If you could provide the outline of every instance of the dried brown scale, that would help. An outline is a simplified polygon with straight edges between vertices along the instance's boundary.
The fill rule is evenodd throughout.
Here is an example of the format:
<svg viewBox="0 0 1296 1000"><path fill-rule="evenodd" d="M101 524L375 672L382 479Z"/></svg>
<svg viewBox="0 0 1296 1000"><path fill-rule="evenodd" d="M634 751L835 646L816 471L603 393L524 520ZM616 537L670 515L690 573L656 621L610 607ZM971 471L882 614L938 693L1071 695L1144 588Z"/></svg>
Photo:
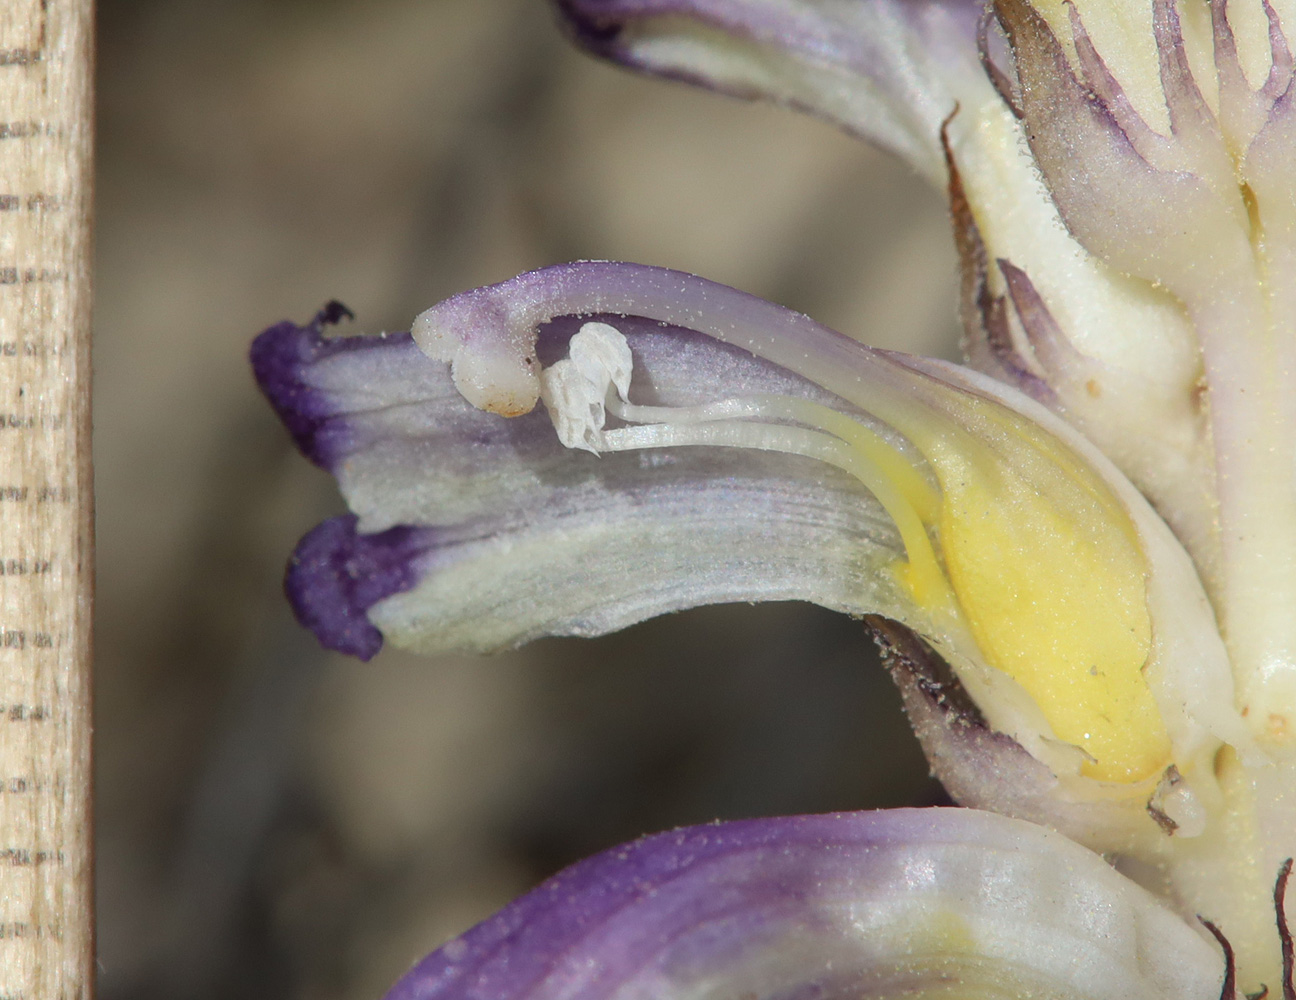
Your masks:
<svg viewBox="0 0 1296 1000"><path fill-rule="evenodd" d="M989 358L983 358L983 366L997 365L1004 380L1017 384L1038 398L1050 398L1053 392L1031 369L1012 341L1004 296L995 296L989 289L988 260L984 243L969 204L948 135L948 127L958 113L957 108L945 122L940 135L948 173L948 196L956 249L959 255L961 276L960 317L964 326L963 348L966 354L984 355L983 346L989 350Z"/></svg>
<svg viewBox="0 0 1296 1000"><path fill-rule="evenodd" d="M1225 975L1220 995L1220 1000L1232 1000L1236 995L1236 965L1234 952L1227 938L1214 923L1204 918L1198 917L1199 921L1215 938L1223 950L1225 961Z"/></svg>
<svg viewBox="0 0 1296 1000"><path fill-rule="evenodd" d="M945 660L914 632L900 623L877 615L867 615L864 620L882 654L885 663L899 683L901 674L912 679L921 691L947 714L955 725L989 731L985 718Z"/></svg>
<svg viewBox="0 0 1296 1000"><path fill-rule="evenodd" d="M1281 945L1283 976L1283 1000L1296 1000L1296 967L1296 949L1285 909L1286 891L1293 867L1293 858L1288 858L1281 867L1275 883L1273 899L1277 926Z"/></svg>

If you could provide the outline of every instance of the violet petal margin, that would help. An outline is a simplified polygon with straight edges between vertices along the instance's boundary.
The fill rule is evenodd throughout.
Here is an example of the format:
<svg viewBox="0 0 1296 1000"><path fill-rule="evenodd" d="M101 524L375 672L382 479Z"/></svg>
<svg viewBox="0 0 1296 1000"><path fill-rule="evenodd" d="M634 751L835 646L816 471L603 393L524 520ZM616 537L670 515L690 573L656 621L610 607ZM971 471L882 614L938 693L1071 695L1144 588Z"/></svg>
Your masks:
<svg viewBox="0 0 1296 1000"><path fill-rule="evenodd" d="M344 338L326 339L322 334L323 329L353 315L347 307L336 300L330 300L305 327L286 320L269 328L256 338L250 350L250 360L258 383L304 455L316 464L327 468L335 451L328 403L298 377L302 367L328 355L353 349L356 342Z"/></svg>
<svg viewBox="0 0 1296 1000"><path fill-rule="evenodd" d="M290 559L283 586L300 624L315 633L324 647L368 661L382 648L383 634L368 620L367 611L381 600L410 589L417 583L416 557L432 546L435 534L428 530L402 525L369 535L358 534L354 514L325 520L303 538Z"/></svg>
<svg viewBox="0 0 1296 1000"><path fill-rule="evenodd" d="M380 650L384 637L367 619L368 609L381 600L416 584L415 557L431 545L431 533L413 526L396 526L373 534L359 534L356 516L349 515L324 521L304 537L291 558L285 576L285 592L299 622L316 634L323 646L368 661ZM329 358L352 354L379 341L390 349L422 357L407 334L369 338L325 338L322 330L354 315L336 299L327 303L305 327L286 320L265 330L253 343L249 356L257 382L305 457L331 471L356 442L352 428L340 417L331 397L304 377L304 373Z"/></svg>
<svg viewBox="0 0 1296 1000"><path fill-rule="evenodd" d="M966 989L973 995L1193 1000L1218 997L1224 970L1220 951L1102 860L1053 831L988 813L955 809L898 810L742 821L681 829L618 847L571 867L417 964L391 991L386 1000L596 1000L604 998L817 998L933 995Z"/></svg>
<svg viewBox="0 0 1296 1000"><path fill-rule="evenodd" d="M766 99L814 113L899 154L933 181L942 181L945 167L937 139L940 124L959 102L974 105L993 95L979 63L975 41L980 0L556 0L556 5L573 39L593 53L642 71L701 84L735 96Z"/></svg>

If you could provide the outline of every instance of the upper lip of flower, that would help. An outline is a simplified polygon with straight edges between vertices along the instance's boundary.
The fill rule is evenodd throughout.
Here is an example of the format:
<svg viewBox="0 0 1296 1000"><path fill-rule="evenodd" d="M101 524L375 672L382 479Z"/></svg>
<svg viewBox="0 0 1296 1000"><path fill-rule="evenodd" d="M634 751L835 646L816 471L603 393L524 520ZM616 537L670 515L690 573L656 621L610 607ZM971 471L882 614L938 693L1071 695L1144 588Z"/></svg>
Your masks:
<svg viewBox="0 0 1296 1000"><path fill-rule="evenodd" d="M1254 88L1255 32L1235 37L1221 0L1211 10L1217 86L1204 96L1172 2L1156 0L1149 25L1154 66L1088 7L1045 18L1021 0L997 0L999 32L973 3L873 0L843 6L798 0L558 0L573 37L595 51L643 69L808 107L902 154L948 191L964 273L962 309L972 359L1005 385L954 366L870 350L795 314L690 275L632 265L587 262L551 268L451 298L416 319L411 337L324 339L345 311L333 304L303 328L287 322L265 331L252 350L258 380L307 455L336 474L356 516L326 522L302 540L286 581L298 615L328 646L369 658L387 637L418 649L499 647L546 634L598 634L663 611L718 601L799 597L872 619L932 764L959 800L1032 819L1162 872L1173 905L1215 919L1237 946L1244 987L1281 975L1285 997L1296 996L1279 879L1276 935L1266 889L1296 837L1286 719L1296 706L1286 642L1296 581L1271 550L1296 551L1290 468L1259 451L1296 444L1296 423L1264 358L1284 365L1296 342L1277 319L1289 293L1275 277L1296 267L1296 221L1283 228L1291 181L1275 160L1296 146L1291 52L1268 5L1268 75ZM764 932L748 925L695 954L681 943L716 914L689 901L663 918L650 902L626 910L681 935L641 969L608 958L625 940L593 933L586 904L557 898L590 873L634 880L647 899L722 885L759 893L805 827L770 825L716 833L715 844L740 844L745 876L689 866L704 834L654 841L555 882L416 970L396 995L536 995L572 985L645 989L644 968L678 985L741 954ZM933 829L975 841L970 857L925 860L953 880L973 878L1000 904L1022 889L988 888L984 866L1012 837L1058 863L1073 848L966 811L906 827L921 845ZM1142 954L1146 993L1229 995L1233 976L1186 923L1156 933L1197 956L1180 970ZM490 970L505 931L523 969L543 946L567 962L613 961L607 982ZM1145 905L1132 886L1115 888L1078 861L1064 888L1128 915ZM1049 960L1032 970L1076 991L1091 989L1037 940ZM813 876L841 844L825 834L803 858ZM884 829L892 820L837 817L814 829ZM891 952L851 976L898 975ZM978 930L970 947L996 962L1008 955ZM1186 217L1206 244L1197 256L1178 239ZM679 880L638 875L643 864L679 866ZM1164 124L1148 111L1149 79L1169 112ZM951 938L942 930L921 946L948 956ZM1229 829L1253 840L1240 867ZM813 906L794 911L796 927L823 919ZM771 839L753 855L744 839L753 828ZM958 678L934 679L942 658ZM984 931L991 917L961 914Z"/></svg>

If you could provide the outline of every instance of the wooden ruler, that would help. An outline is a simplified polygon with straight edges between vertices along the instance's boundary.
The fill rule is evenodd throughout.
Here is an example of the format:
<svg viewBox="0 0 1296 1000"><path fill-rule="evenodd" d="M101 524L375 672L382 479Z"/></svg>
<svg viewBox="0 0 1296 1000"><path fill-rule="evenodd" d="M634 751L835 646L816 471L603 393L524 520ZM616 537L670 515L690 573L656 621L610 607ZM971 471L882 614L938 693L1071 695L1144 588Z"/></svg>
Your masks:
<svg viewBox="0 0 1296 1000"><path fill-rule="evenodd" d="M93 557L89 403L90 236L92 121L92 0L0 0L0 1000L90 1000L93 990L90 657Z"/></svg>

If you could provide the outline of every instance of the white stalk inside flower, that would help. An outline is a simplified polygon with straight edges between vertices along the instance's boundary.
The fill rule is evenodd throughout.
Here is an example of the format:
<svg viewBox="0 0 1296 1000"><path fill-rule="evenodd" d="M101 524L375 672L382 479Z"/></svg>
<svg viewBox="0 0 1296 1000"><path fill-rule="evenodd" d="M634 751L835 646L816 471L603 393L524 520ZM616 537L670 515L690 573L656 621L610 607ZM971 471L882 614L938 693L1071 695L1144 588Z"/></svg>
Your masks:
<svg viewBox="0 0 1296 1000"><path fill-rule="evenodd" d="M924 527L938 516L940 497L923 473L871 429L825 406L803 399L765 395L731 399L694 407L640 406L628 402L632 357L624 335L606 323L586 323L571 340L569 357L541 372L541 395L564 447L581 448L594 453L692 445L739 447L795 454L825 462L857 478L877 498L897 526L906 550L909 565L896 568L908 590L918 602L947 616L957 616L957 606ZM633 426L604 429L606 412Z"/></svg>
<svg viewBox="0 0 1296 1000"><path fill-rule="evenodd" d="M973 434L952 426L937 427L915 415L912 407L879 393L875 410L915 444L929 468L921 468L865 425L822 405L801 399L762 395L686 407L641 406L629 402L632 355L624 337L608 323L586 323L570 341L568 357L541 371L541 394L563 445L597 453L680 446L720 446L783 452L815 459L854 475L881 503L900 531L908 561L892 567L897 580L941 634L953 637L955 646L979 649L988 661L1023 688L1042 714L1050 738L1083 750L1083 774L1111 782L1155 780L1170 760L1170 741L1143 671L1152 649L1142 558L1123 512L1109 495L1041 441L1026 446L1048 470L1040 481L1060 479L1041 495L1038 482L1018 481ZM1068 491L1078 491L1085 523L1074 522ZM991 426L1003 418L987 409L976 417ZM605 428L608 413L628 426ZM994 699L982 697L992 714Z"/></svg>

